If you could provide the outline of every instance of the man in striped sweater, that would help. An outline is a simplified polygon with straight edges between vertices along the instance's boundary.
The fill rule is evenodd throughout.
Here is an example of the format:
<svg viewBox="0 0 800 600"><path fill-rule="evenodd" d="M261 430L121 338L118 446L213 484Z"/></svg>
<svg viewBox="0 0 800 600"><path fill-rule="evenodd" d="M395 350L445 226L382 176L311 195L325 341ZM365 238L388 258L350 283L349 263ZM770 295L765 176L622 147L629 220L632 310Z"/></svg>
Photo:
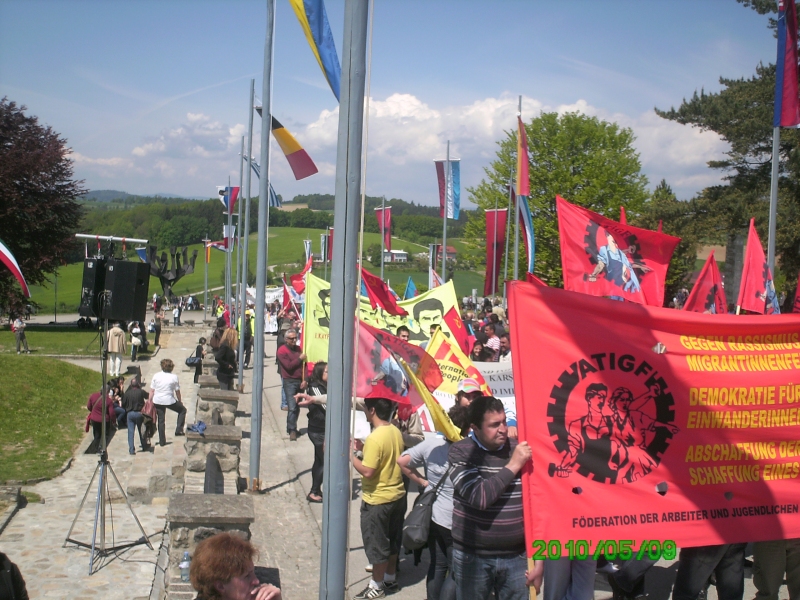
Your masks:
<svg viewBox="0 0 800 600"><path fill-rule="evenodd" d="M487 395L474 400L469 407L472 430L467 438L452 445L449 451L448 459L453 468L451 476L454 486L454 505L452 531L453 543L453 570L456 583L458 600L484 600L494 591L496 600L524 600L529 597L527 586L532 584L538 589L541 584L542 564L537 565L532 572L527 573L520 471L531 458L531 449L526 442L516 443L508 438L508 430L503 403L498 399Z"/></svg>

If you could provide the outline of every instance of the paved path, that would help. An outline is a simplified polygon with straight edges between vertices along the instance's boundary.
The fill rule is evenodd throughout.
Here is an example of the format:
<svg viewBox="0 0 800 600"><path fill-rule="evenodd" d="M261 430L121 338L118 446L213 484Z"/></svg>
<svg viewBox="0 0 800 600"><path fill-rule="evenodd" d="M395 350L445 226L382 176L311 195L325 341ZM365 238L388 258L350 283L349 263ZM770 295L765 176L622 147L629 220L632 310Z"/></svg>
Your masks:
<svg viewBox="0 0 800 600"><path fill-rule="evenodd" d="M96 456L82 454L89 442L88 436L78 450L72 467L61 477L26 488L43 496L45 504L30 504L19 512L0 536L0 549L19 565L27 582L31 598L69 598L75 600L102 597L106 600L149 598L154 579L164 576L156 567L157 552L161 543L169 491L156 491L150 503L134 502L134 510L154 543L154 552L141 545L108 558L97 574L88 577L88 551L78 548L61 546L97 463ZM313 461L313 446L305 435L291 443L285 431L286 412L280 411L280 381L274 364L275 338L267 335L263 404L261 477L262 493L253 495L256 519L252 529L253 541L260 550L259 572L281 586L285 600L316 599L318 592L322 505L308 503L305 498L310 488L310 468ZM125 435L117 435L108 447L112 465L124 488L140 484L181 457L182 443L157 448L153 454L139 453L133 458L128 455ZM166 356L174 360L189 413L187 423L194 422L195 387L192 381L193 371L182 365L205 329L181 327L163 338L164 346L152 361L139 363L147 381L159 368L157 362ZM367 563L362 547L358 516L360 497L351 502L347 581L350 597L365 586L369 576L364 569ZM420 565L414 568L412 555L402 556L399 580L403 590L393 596L399 600L425 598L425 576L427 569L427 551ZM243 428L241 475L249 477L251 386L252 371L246 370L236 423ZM649 572L646 585L652 600L668 600L677 565L662 562ZM136 539L138 531L124 504L114 503L113 508L113 535L115 541ZM95 493L93 488L72 538L90 540ZM603 576L596 577L595 599L606 600L612 595ZM753 598L755 592L748 569L744 598ZM168 411L167 439L172 442L175 415ZM97 359L78 359L75 363L99 370ZM302 411L298 425L303 429L308 421ZM717 594L712 586L708 598L715 600ZM780 600L789 597L784 586ZM110 524L107 533L110 542L112 533Z"/></svg>

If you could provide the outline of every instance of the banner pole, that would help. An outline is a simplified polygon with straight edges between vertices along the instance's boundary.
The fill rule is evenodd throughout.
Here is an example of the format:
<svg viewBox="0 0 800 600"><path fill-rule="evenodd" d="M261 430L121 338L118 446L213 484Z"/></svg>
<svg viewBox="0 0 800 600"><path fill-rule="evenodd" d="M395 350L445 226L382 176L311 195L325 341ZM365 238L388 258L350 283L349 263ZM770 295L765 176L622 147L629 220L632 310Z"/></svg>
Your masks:
<svg viewBox="0 0 800 600"><path fill-rule="evenodd" d="M515 205L515 215L514 220L515 224L514 231L514 256L515 256L513 273L514 277L514 280L518 280L519 256L519 207ZM522 97L520 94L517 117L521 117L521 111ZM516 203L519 204L519 198L517 198ZM516 177L519 178L519 172Z"/></svg>
<svg viewBox="0 0 800 600"><path fill-rule="evenodd" d="M247 151L247 173L245 183L246 191L244 215L244 228L240 222L240 231L243 236L242 281L241 303L240 310L242 329L246 326L245 317L247 310L247 286L248 264L250 217L250 200L251 193L253 120L254 92L255 79L251 79L250 83L249 106L249 117ZM240 359L238 385L240 394L243 390L243 372L244 338L243 331L240 331L240 338L239 351Z"/></svg>
<svg viewBox="0 0 800 600"><path fill-rule="evenodd" d="M776 220L778 193L780 138L780 127L773 127L772 163L770 195L769 216L768 247L767 260L770 271L773 277L775 276L775 250Z"/></svg>
<svg viewBox="0 0 800 600"><path fill-rule="evenodd" d="M514 181L513 176L510 175L509 180L509 192L508 199L509 201L507 215L505 243L504 266L504 299L506 299L507 289L505 283L508 279L508 265L509 243L509 237L511 213L513 188Z"/></svg>
<svg viewBox="0 0 800 600"><path fill-rule="evenodd" d="M242 235L242 203L241 194L244 187L243 164L243 160L240 160L240 181L237 214L237 244L236 253L237 261L236 284L235 309L235 318L240 319L242 314L241 293L241 284L242 278L241 267L242 255L241 251ZM245 136L241 136L241 150L240 157L244 152ZM242 362L240 359L239 364L239 371L241 374ZM241 338L241 329L242 323L239 333Z"/></svg>
<svg viewBox="0 0 800 600"><path fill-rule="evenodd" d="M257 266L256 271L256 328L252 384L251 435L251 446L249 466L250 491L260 491L260 466L261 430L265 343L264 330L266 296L265 292L268 256L270 153L272 71L274 36L275 0L267 0L266 25L262 90L262 121L260 145L261 159L261 175L259 179L258 234Z"/></svg>
<svg viewBox="0 0 800 600"><path fill-rule="evenodd" d="M381 267L380 276L382 281L384 281L384 269L385 245L384 241L385 239L385 196L382 196L381 211Z"/></svg>
<svg viewBox="0 0 800 600"><path fill-rule="evenodd" d="M497 224L498 198L495 199L494 220L493 219L494 232L492 246L492 303L496 294L497 275L496 270L496 256L497 246L496 242L497 230Z"/></svg>
<svg viewBox="0 0 800 600"><path fill-rule="evenodd" d="M343 600L346 594L351 473L350 468L351 406L353 398L353 385L355 350L355 330L360 275L357 269L359 230L361 207L362 158L366 73L366 58L369 6L369 0L344 0L344 25L334 213L335 245L333 254L336 258L331 267L330 346L338 351L330 353L325 455L319 593L319 600Z"/></svg>
<svg viewBox="0 0 800 600"><path fill-rule="evenodd" d="M445 200L443 214L443 232L442 255L442 280L445 284L447 280L446 263L447 265L447 227L448 213L451 195L452 178L450 156L450 142L448 139L447 144L446 162L445 183Z"/></svg>
<svg viewBox="0 0 800 600"><path fill-rule="evenodd" d="M203 247L204 254L203 258L204 260L204 319L208 319L208 263L209 265L208 256L209 250L208 245L211 241L207 233L204 240L203 238L204 248ZM157 314L155 318L159 318Z"/></svg>

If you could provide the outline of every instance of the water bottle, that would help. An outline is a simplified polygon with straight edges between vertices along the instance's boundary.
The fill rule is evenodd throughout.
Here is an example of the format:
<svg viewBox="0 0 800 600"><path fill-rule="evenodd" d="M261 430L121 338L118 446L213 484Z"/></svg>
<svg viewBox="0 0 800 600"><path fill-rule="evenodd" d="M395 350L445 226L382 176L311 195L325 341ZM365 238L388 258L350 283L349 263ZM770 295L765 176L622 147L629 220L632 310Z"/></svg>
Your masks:
<svg viewBox="0 0 800 600"><path fill-rule="evenodd" d="M191 561L188 550L184 552L183 561L179 565L181 577L182 582L190 582L190 567Z"/></svg>

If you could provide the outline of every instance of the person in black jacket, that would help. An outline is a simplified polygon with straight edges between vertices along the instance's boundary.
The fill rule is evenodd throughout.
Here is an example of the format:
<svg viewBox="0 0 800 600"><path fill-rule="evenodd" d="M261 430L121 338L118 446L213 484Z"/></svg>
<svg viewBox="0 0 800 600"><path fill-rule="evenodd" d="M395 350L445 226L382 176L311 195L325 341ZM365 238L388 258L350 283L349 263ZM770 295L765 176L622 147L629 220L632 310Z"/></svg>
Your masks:
<svg viewBox="0 0 800 600"><path fill-rule="evenodd" d="M322 493L322 484L324 464L324 451L328 371L327 362L316 362L307 387L307 393L300 393L295 396L298 406L308 408L308 436L314 447L314 462L311 469L312 479L311 489L307 497L308 502L319 503L323 502Z"/></svg>
<svg viewBox="0 0 800 600"><path fill-rule="evenodd" d="M11 562L5 553L0 552L0 600L29 600L25 582L17 565Z"/></svg>
<svg viewBox="0 0 800 600"><path fill-rule="evenodd" d="M150 449L143 431L144 418L142 411L148 396L147 392L141 389L141 382L139 376L135 376L132 380L127 391L123 394L122 405L126 412L128 435L129 454L135 455L134 436L134 430L138 429L142 451L147 451Z"/></svg>
<svg viewBox="0 0 800 600"><path fill-rule="evenodd" d="M224 331L219 349L215 353L215 357L218 364L217 375L221 390L230 390L233 378L236 372L236 355L234 350L238 345L238 337L235 329L229 328Z"/></svg>

